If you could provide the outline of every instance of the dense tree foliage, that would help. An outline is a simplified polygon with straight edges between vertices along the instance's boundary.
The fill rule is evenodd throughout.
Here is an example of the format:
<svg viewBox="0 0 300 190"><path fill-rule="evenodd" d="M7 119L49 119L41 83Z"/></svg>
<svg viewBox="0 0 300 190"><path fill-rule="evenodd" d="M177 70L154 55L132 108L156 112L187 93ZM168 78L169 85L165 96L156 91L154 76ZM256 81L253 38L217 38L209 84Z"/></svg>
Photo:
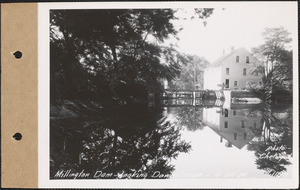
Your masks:
<svg viewBox="0 0 300 190"><path fill-rule="evenodd" d="M178 123L176 124L183 127L191 131L202 130L205 126L204 122L203 121L203 109L202 107L188 106L178 106L176 107L170 107L169 109L170 114L173 114L176 118Z"/></svg>
<svg viewBox="0 0 300 190"><path fill-rule="evenodd" d="M276 28L267 28L263 33L265 43L257 47L252 50L254 54L262 64L257 67L256 71L262 73L263 77L263 87L255 90L265 102L262 112L263 119L263 124L262 128L252 130L256 136L255 141L251 141L247 149L255 152L257 168L263 170L268 174L274 176L280 176L287 170L286 166L291 164L289 159L292 155L292 140L293 128L292 119L292 110L290 109L277 113L277 112L272 103L272 107L268 102L273 102L277 103L284 102L292 102L292 95L293 85L292 81L293 77L293 53L288 46L292 40L289 36L289 32L282 27ZM281 110L283 109L283 105L279 105ZM273 149L270 147L277 147Z"/></svg>
<svg viewBox="0 0 300 190"><path fill-rule="evenodd" d="M257 168L274 177L282 175L287 170L286 166L291 164L290 159L292 155L293 151L293 140L292 136L293 132L292 117L292 112L291 108L284 110L280 110L279 112L275 109L271 107L266 105L261 112L262 114L262 122L263 124L261 128L251 128L251 130L255 136L254 140L251 141L247 147L248 150L255 152Z"/></svg>
<svg viewBox="0 0 300 190"><path fill-rule="evenodd" d="M263 34L264 39L265 43L256 48L252 50L255 56L259 59L262 64L257 67L257 71L263 74L263 84L264 82L263 91L264 99L269 100L276 100L284 97L288 93L285 91L292 91L293 67L293 59L292 61L293 52L287 49L287 45L291 42L288 31L281 27L276 28L267 28ZM280 97L275 97L280 95L280 92L284 94Z"/></svg>
<svg viewBox="0 0 300 190"><path fill-rule="evenodd" d="M181 70L180 75L175 78L168 86L172 89L185 89L194 90L203 89L203 85L204 78L203 80L204 72L204 68L209 64L207 60L205 58L201 57L201 58L195 55L186 55L187 63L181 66Z"/></svg>
<svg viewBox="0 0 300 190"><path fill-rule="evenodd" d="M109 99L126 102L134 99L145 98L147 91L159 91L161 88L161 80L165 79L170 81L179 75L182 64L189 61L172 47L163 42L170 37L176 37L178 30L174 28L173 20L178 19L174 16L175 10L169 9L125 9L106 10L50 10L50 37L51 41L50 46L51 55L50 59L51 65L51 100L64 99L83 99L87 96L106 103ZM197 9L195 14L200 18L206 18L212 13L212 9ZM134 94L135 90L140 93Z"/></svg>
<svg viewBox="0 0 300 190"><path fill-rule="evenodd" d="M79 172L83 169L88 172L93 174L98 171L108 173L121 174L116 176L103 177L101 178L157 178L155 172L165 175L160 178L169 178L174 168L170 161L175 158L181 153L186 153L190 151L191 147L188 143L180 139L180 133L181 127L176 126L169 121L165 117L156 122L155 116L149 120L146 113L143 109L127 108L117 112L109 113L103 113L107 120L87 120L78 122L78 120L56 120L52 121L52 125L55 129L51 135L52 140L51 159L51 178L53 178L58 171L72 169L72 172ZM146 177L143 175L134 177L121 175L122 173L131 174L135 172L141 174L147 174ZM138 120L133 118L138 116ZM94 176L89 177L94 179Z"/></svg>
<svg viewBox="0 0 300 190"><path fill-rule="evenodd" d="M181 29L174 25L176 9L102 9L100 10L50 10L50 100L51 108L50 131L50 169L51 178L54 178L57 171L70 169L74 172L80 172L83 168L87 172L93 172L100 170L104 172L124 173L140 172L149 174L146 178L151 178L150 174L156 171L163 173L167 179L175 168L170 162L181 153L189 152L191 146L180 138L180 127L169 122L161 115L162 111L159 107L148 109L146 107L149 93L158 94L163 90L162 80L170 81L179 76L181 68L191 60L176 50L176 46L168 41L169 38L176 39L178 33ZM206 18L212 14L213 9L194 9L194 15L200 19ZM128 178L123 176L111 176L107 178Z"/></svg>

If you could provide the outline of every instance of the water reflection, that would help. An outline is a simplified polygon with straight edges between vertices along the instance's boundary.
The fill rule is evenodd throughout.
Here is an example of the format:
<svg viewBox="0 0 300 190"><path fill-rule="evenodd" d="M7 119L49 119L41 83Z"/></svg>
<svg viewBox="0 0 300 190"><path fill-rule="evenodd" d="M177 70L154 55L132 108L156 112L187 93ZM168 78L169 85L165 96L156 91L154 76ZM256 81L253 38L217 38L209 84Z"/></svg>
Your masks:
<svg viewBox="0 0 300 190"><path fill-rule="evenodd" d="M261 118L262 120L261 112L257 112L256 114L250 115L248 114L248 110L242 109L238 110L238 109L213 108L203 108L203 120L206 125L211 128L214 132L220 136L220 142L225 144L226 147L232 147L232 145L240 149L242 148L252 140L254 136L251 130L253 128L261 128L262 124Z"/></svg>
<svg viewBox="0 0 300 190"><path fill-rule="evenodd" d="M201 146L196 144L198 139L191 140L182 136L186 130L192 133L207 133L208 128L219 140L219 144L228 149L238 149L237 154L244 155L254 154L253 165L248 167L249 171L254 169L249 167L256 167L258 171L264 171L266 176L282 176L287 170L287 166L291 164L292 150L292 105L279 106L263 105L252 107L245 105L234 105L225 108L221 103L216 108L216 101L204 107L199 105L180 105L151 109L140 106L131 106L119 107L101 112L97 117L89 118L51 118L50 139L51 147L50 151L51 161L50 175L52 179L59 179L58 171L68 171L79 172L83 171L94 174L84 178L98 179L117 178L170 178L177 168L188 168L189 161L199 156L199 152L193 151L202 146L211 147L215 138L203 137ZM212 168L216 167L216 161L206 160L206 164ZM209 171L202 168L198 172L204 173ZM221 161L223 152L217 153ZM189 154L182 160L181 156ZM66 174L68 179L73 177ZM176 158L181 161L176 163ZM204 156L202 159L209 159ZM247 173L247 168L243 168Z"/></svg>
<svg viewBox="0 0 300 190"><path fill-rule="evenodd" d="M230 159L226 160L226 165L230 165L232 168L236 167L235 162L232 161L235 157L243 155L249 158L243 158L252 160L253 164L248 166L249 168L239 170L240 173L246 172L251 177L263 176L260 171L266 176L271 176L275 177L284 176L287 171L287 167L291 164L292 152L292 105L275 105L261 104L257 106L253 105L232 105L226 108L222 107L210 107L199 109L197 112L203 115L199 120L200 129L207 127L219 138L218 142L227 148L240 150L234 153ZM203 133L207 136L202 136L205 140L189 138L187 134L186 140L192 141L192 149L196 146L206 150L206 146L211 146L211 151L220 151L218 161L207 158L202 159L206 165L211 166L207 169L200 168L192 174L196 175L211 173L212 168L216 168L216 162L220 162L224 161L224 150L219 146L213 145L217 139L212 140L209 132L206 129ZM204 153L195 149L195 153L193 153L185 159L190 161L199 155ZM177 115L182 115L183 124L190 121L185 114L181 113L182 109L180 107L177 111ZM199 165L201 159L197 159L192 165ZM185 112L191 116L197 114L190 111ZM194 126L196 124L191 122L187 129L190 130L190 126ZM226 173L221 165L218 170ZM255 157L253 159L249 152L253 153ZM257 168L257 172L253 171L252 167ZM176 111L173 110L171 113L176 115Z"/></svg>
<svg viewBox="0 0 300 190"><path fill-rule="evenodd" d="M283 173L287 171L286 166L291 165L290 159L293 154L293 141L292 137L293 131L292 107L287 105L275 106L272 107L268 105L263 107L262 114L262 127L258 129L253 129L255 136L255 140L251 141L248 146L248 150L255 152L257 168L272 176L279 176ZM255 114L256 110L250 113Z"/></svg>
<svg viewBox="0 0 300 190"><path fill-rule="evenodd" d="M176 126L165 117L161 115L162 109L148 111L144 108L130 107L120 108L111 111L105 110L105 116L101 120L88 118L63 120L57 119L52 119L51 124L51 171L50 175L52 179L67 178L73 178L74 176L67 173L69 169L74 173L83 171L93 175L84 178L99 178L103 179L112 178L169 178L175 166L170 163L171 159L175 159L181 152L186 153L190 151L191 147L188 143L180 139L180 132L182 128L180 126ZM66 173L58 173L65 170Z"/></svg>

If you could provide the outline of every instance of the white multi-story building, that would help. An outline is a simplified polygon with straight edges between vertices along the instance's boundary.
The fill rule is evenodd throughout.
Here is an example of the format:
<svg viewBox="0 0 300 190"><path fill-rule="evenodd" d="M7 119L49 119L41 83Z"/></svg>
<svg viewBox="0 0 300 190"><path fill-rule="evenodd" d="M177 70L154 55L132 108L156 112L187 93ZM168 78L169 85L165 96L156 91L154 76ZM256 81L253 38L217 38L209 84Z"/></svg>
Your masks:
<svg viewBox="0 0 300 190"><path fill-rule="evenodd" d="M255 86L262 85L262 75L259 73L254 71L257 65L258 61L246 48L240 48L236 50L232 49L229 54L225 54L220 58L212 64L209 65L204 71L204 89L215 90L227 89L230 90L243 90L248 88L251 86Z"/></svg>

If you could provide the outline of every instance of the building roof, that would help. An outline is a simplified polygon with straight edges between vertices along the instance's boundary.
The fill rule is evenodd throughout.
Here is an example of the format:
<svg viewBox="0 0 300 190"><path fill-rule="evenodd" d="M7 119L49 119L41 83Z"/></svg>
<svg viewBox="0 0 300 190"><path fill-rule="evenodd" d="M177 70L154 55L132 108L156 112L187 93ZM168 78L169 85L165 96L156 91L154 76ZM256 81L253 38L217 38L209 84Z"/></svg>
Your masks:
<svg viewBox="0 0 300 190"><path fill-rule="evenodd" d="M244 140L240 139L234 140L234 141L229 139L228 136L232 135L236 130L236 128L234 128L234 129L227 132L222 130L218 129L218 125L211 124L209 123L205 123L207 126L217 134L222 137L222 138L226 140L237 148L240 149L242 149L245 145L249 143L251 139Z"/></svg>
<svg viewBox="0 0 300 190"><path fill-rule="evenodd" d="M224 61L230 57L235 53L241 50L243 50L248 51L243 47L240 48L230 52L229 54L226 54L221 57L218 59L213 63L207 66L207 68L213 67L217 67L221 65Z"/></svg>
<svg viewBox="0 0 300 190"><path fill-rule="evenodd" d="M220 136L225 139L237 148L240 149L241 149L250 141L249 139L246 141L239 139L238 139L234 141L231 140L226 136L230 135L234 134L233 133L222 131L221 131L209 126L210 130L211 129Z"/></svg>

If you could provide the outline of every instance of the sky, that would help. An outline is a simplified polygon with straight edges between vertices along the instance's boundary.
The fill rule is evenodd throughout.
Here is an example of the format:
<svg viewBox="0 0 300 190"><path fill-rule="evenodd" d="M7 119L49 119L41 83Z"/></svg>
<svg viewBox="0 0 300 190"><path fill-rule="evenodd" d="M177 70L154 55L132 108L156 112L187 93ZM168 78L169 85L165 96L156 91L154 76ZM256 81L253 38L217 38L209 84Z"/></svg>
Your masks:
<svg viewBox="0 0 300 190"><path fill-rule="evenodd" d="M243 47L249 50L254 47L258 46L264 42L261 34L264 30L264 28L282 26L290 32L293 40L297 34L297 11L295 4L284 3L278 4L266 4L268 3L258 4L260 3L243 5L240 4L236 5L230 4L224 4L223 8L219 6L215 8L214 13L206 20L208 24L204 27L203 21L195 19L193 20L177 21L184 29L179 34L180 41L178 43L179 49L186 53L193 54L204 57L210 62L217 60L223 53L223 49L228 51L232 46L236 49Z"/></svg>

